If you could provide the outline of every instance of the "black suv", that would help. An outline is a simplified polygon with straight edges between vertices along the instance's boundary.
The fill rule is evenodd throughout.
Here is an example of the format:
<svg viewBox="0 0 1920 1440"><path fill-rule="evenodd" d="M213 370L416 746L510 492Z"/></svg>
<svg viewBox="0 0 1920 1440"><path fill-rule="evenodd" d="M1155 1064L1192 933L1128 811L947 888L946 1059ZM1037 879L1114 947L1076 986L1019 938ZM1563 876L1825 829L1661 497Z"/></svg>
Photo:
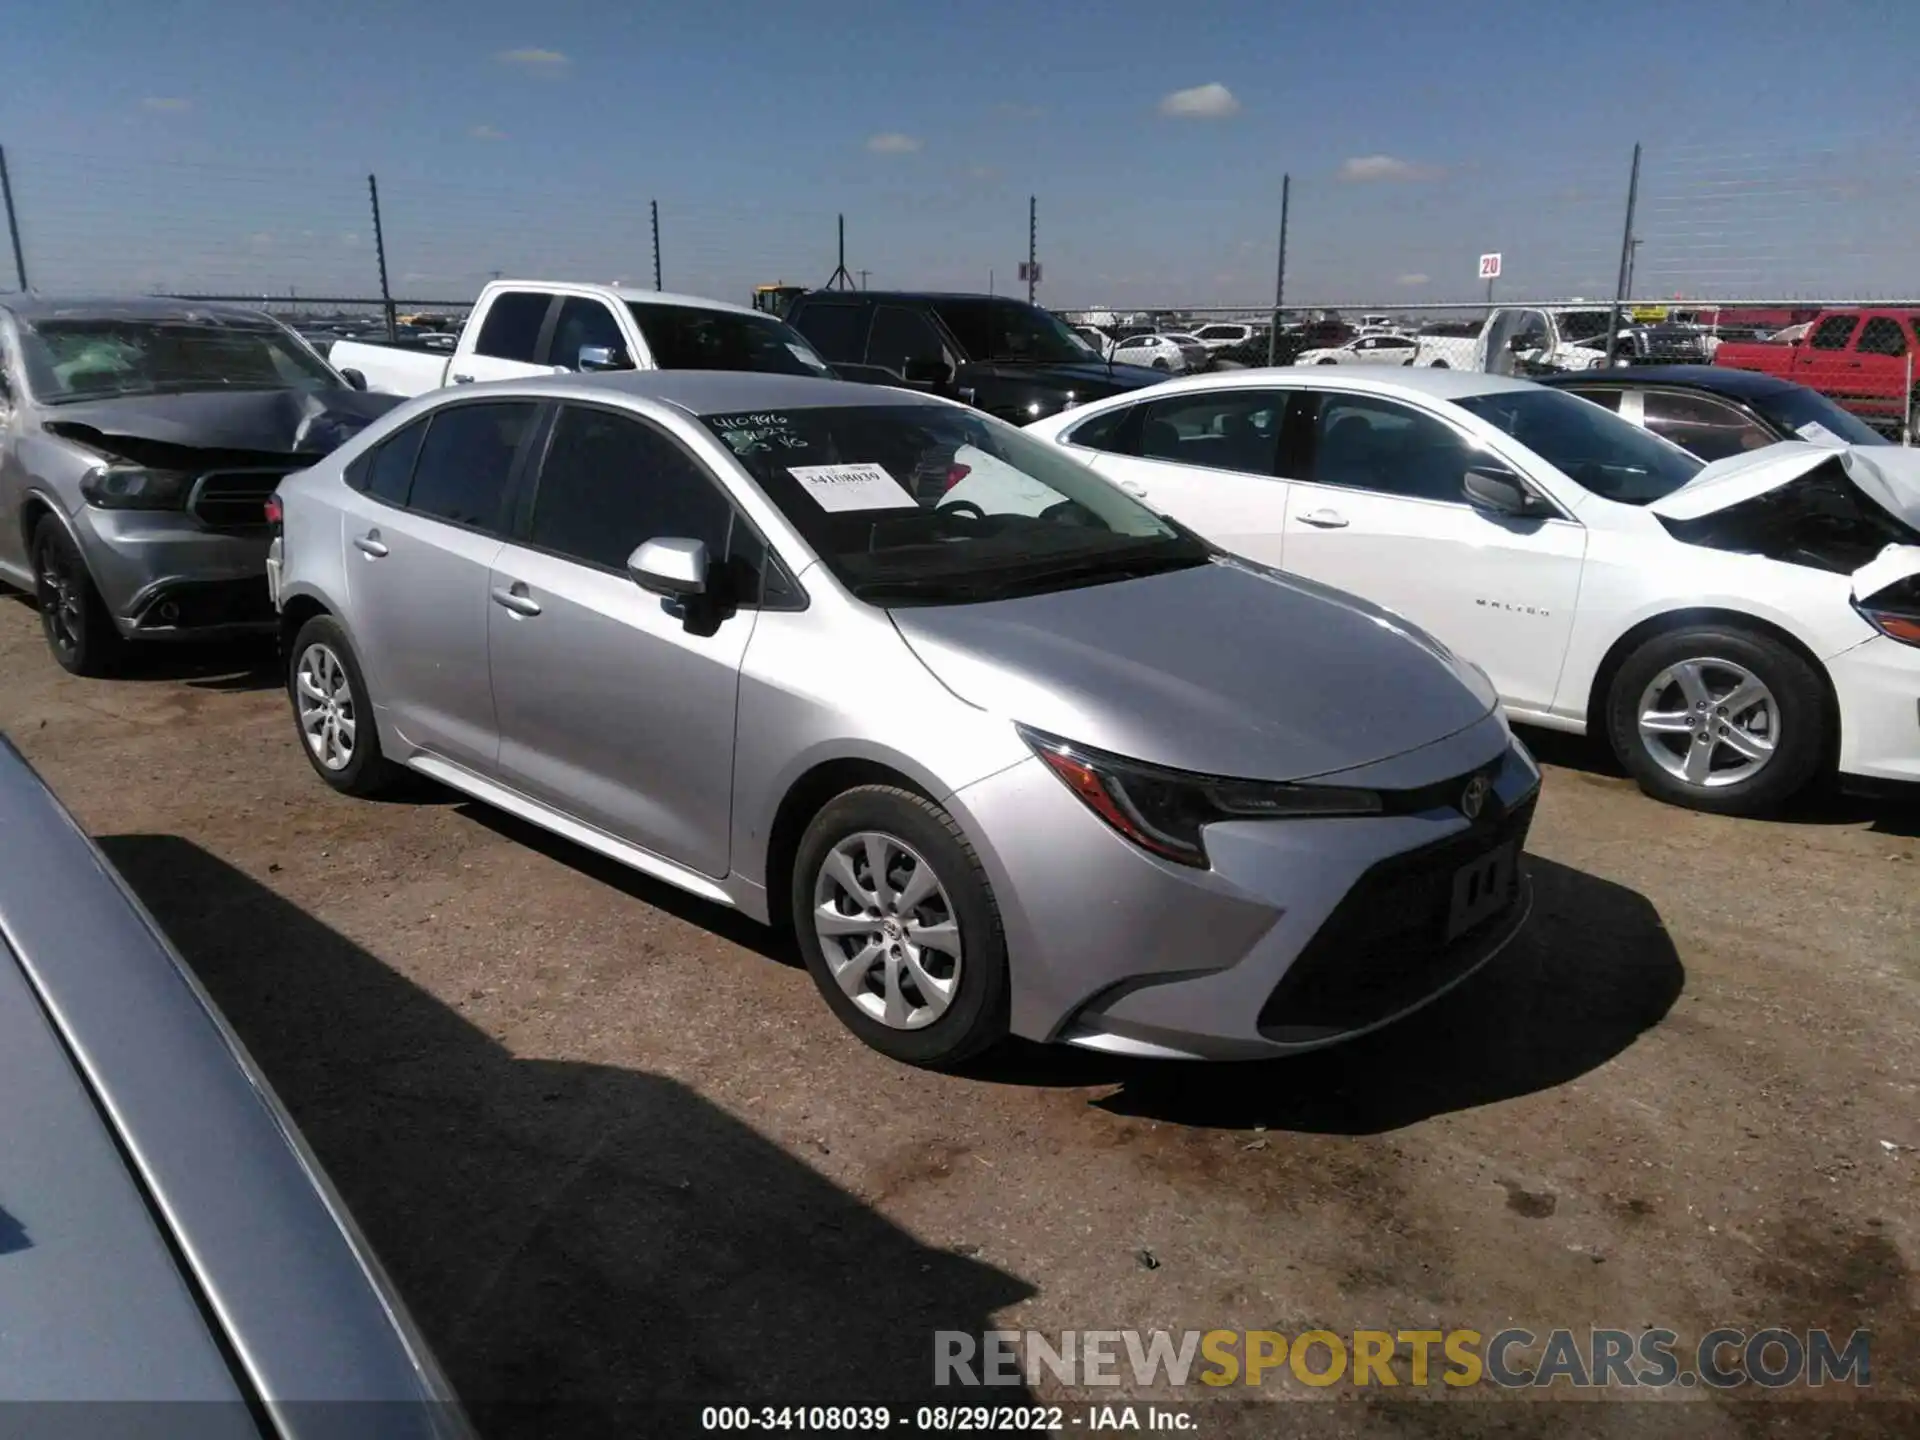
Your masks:
<svg viewBox="0 0 1920 1440"><path fill-rule="evenodd" d="M1043 309L1015 299L982 295L820 290L793 299L786 317L845 378L913 388L954 398L1016 424L1025 424L1064 408L1158 383L1168 377L1149 368L1110 363L1087 346L1067 325Z"/></svg>

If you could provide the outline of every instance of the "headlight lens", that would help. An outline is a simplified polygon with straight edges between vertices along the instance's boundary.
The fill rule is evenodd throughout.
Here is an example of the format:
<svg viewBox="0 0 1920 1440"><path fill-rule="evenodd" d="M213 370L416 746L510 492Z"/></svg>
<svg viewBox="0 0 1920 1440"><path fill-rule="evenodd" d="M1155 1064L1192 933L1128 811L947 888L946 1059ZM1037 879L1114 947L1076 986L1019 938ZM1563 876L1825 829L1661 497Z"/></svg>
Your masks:
<svg viewBox="0 0 1920 1440"><path fill-rule="evenodd" d="M1233 779L1157 767L1106 754L1021 725L1018 732L1041 759L1097 815L1130 841L1159 856L1198 868L1209 866L1201 830L1208 824L1231 819L1273 819L1370 815L1381 813L1384 801L1378 792L1352 788Z"/></svg>
<svg viewBox="0 0 1920 1440"><path fill-rule="evenodd" d="M183 508L193 477L183 473L126 466L103 466L95 469L82 479L80 487L84 498L98 508L147 510Z"/></svg>

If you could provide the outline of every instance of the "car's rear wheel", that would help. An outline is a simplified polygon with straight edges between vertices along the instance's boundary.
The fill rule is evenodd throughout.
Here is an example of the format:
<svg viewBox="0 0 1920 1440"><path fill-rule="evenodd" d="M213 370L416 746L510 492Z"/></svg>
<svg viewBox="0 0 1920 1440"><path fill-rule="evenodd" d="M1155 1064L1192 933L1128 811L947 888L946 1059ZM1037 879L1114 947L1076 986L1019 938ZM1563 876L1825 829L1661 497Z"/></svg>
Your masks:
<svg viewBox="0 0 1920 1440"><path fill-rule="evenodd" d="M1151 361L1151 368L1164 372L1170 369L1169 363L1165 358L1157 357Z"/></svg>
<svg viewBox="0 0 1920 1440"><path fill-rule="evenodd" d="M1451 368L1445 359L1436 359L1431 364L1429 368L1442 369L1447 369Z"/></svg>
<svg viewBox="0 0 1920 1440"><path fill-rule="evenodd" d="M1319 365L1333 365L1338 362L1331 357L1327 357L1314 362Z"/></svg>
<svg viewBox="0 0 1920 1440"><path fill-rule="evenodd" d="M390 789L402 772L383 755L363 673L340 625L329 616L316 616L301 627L289 651L288 691L304 754L318 775L340 793L369 798Z"/></svg>
<svg viewBox="0 0 1920 1440"><path fill-rule="evenodd" d="M931 1068L955 1067L1005 1037L1008 1027L1007 958L999 914L978 857L949 813L917 794L892 786L863 786L840 794L816 815L799 842L790 895L795 935L822 995L843 1023L870 1046L898 1060Z"/></svg>
<svg viewBox="0 0 1920 1440"><path fill-rule="evenodd" d="M86 678L110 675L124 656L126 645L74 542L60 522L50 514L42 517L33 534L32 555L35 595L45 637L56 661L69 672Z"/></svg>
<svg viewBox="0 0 1920 1440"><path fill-rule="evenodd" d="M1754 814L1776 807L1804 788L1820 769L1827 750L1830 731L1824 686L1810 661L1768 635L1733 626L1701 626L1655 635L1626 658L1613 679L1607 704L1608 734L1617 756L1648 794L1690 808L1729 814Z"/></svg>

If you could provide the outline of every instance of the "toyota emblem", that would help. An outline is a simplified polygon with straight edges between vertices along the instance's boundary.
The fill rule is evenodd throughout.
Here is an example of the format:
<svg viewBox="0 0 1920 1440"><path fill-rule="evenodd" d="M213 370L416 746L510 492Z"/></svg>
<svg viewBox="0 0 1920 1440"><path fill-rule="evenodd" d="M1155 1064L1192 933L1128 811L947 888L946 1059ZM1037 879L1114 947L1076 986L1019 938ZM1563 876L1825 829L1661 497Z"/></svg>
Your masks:
<svg viewBox="0 0 1920 1440"><path fill-rule="evenodd" d="M1476 820L1482 811L1490 789L1490 783L1484 775L1476 775L1467 783L1460 798L1459 807L1463 815L1470 821Z"/></svg>

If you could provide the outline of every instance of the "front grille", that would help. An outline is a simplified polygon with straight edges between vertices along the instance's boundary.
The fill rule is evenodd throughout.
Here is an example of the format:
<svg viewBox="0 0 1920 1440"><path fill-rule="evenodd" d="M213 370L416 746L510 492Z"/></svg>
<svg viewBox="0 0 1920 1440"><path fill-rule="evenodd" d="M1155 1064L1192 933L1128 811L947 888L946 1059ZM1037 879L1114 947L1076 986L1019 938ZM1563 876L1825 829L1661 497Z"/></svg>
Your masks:
<svg viewBox="0 0 1920 1440"><path fill-rule="evenodd" d="M1357 1028L1396 1013L1436 990L1474 964L1488 939L1509 922L1523 890L1517 877L1506 905L1450 941L1446 936L1455 877L1462 867L1506 844L1521 850L1534 812L1534 795L1512 810L1486 814L1474 827L1435 843L1379 862L1359 879L1287 972L1259 1012L1258 1028L1275 1040L1303 1040Z"/></svg>
<svg viewBox="0 0 1920 1440"><path fill-rule="evenodd" d="M198 478L189 497L188 509L203 525L213 529L230 530L259 528L266 524L264 505L279 483L291 471L275 469L239 469L207 472Z"/></svg>

